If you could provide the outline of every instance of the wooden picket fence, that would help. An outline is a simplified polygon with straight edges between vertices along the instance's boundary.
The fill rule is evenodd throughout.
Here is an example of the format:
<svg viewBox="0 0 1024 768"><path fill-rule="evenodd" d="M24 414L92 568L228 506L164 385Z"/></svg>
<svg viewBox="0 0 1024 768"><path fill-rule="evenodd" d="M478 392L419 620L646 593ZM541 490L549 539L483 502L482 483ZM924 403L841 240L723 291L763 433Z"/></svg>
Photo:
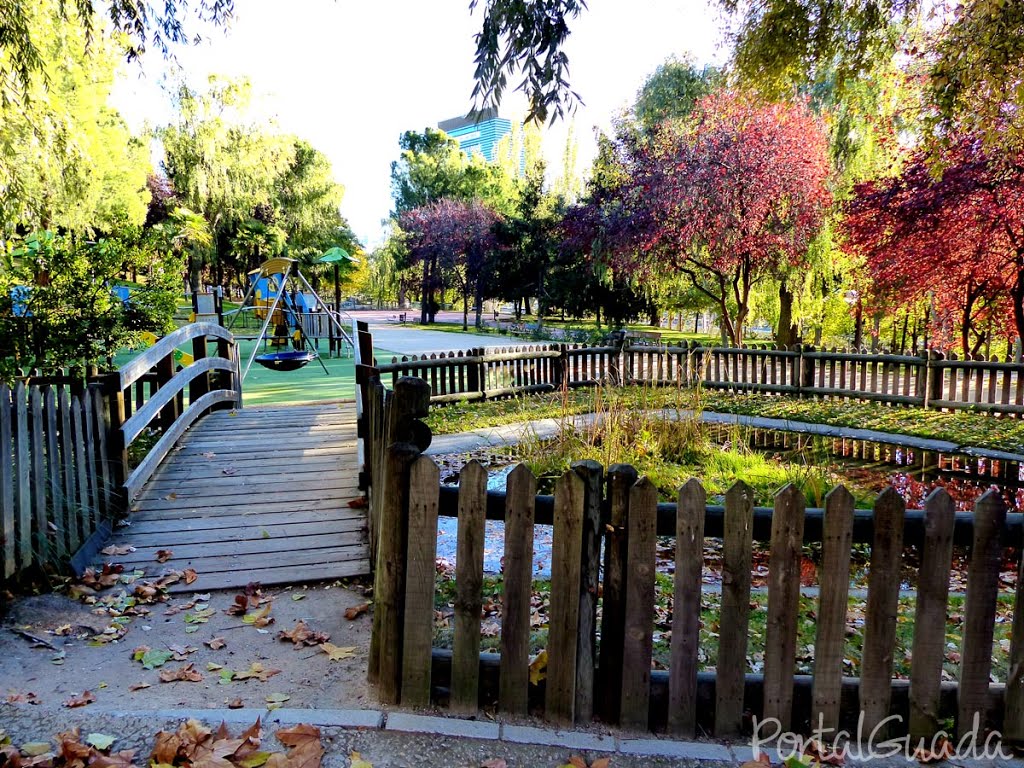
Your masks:
<svg viewBox="0 0 1024 768"><path fill-rule="evenodd" d="M767 343L739 348L707 347L685 342L675 346L624 345L595 347L561 344L538 345L516 348L476 349L397 357L375 365L380 374L394 382L402 376L416 376L430 383L433 403L506 397L510 395L606 384L642 384L662 386L695 386L746 393L782 394L804 398L838 398L946 409L1024 415L1024 366L1007 360L987 359L964 360L934 352L911 355L877 354L842 349L820 350L802 344L783 349Z"/></svg>
<svg viewBox="0 0 1024 768"><path fill-rule="evenodd" d="M393 392L371 380L366 415L381 439L367 458L371 474L370 521L375 554L375 609L368 671L384 702L423 707L446 696L453 711L469 714L494 701L500 711L519 715L539 706L548 720L563 726L596 718L630 728L731 737L749 728L749 716L778 718L784 729L853 728L860 712L866 734L892 713L904 718L889 733L930 739L954 715L959 731L970 730L975 715L1010 741L1024 740L1024 614L1024 573L1017 581L1008 682L989 685L997 602L1005 546L1021 549L1024 514L1009 512L995 490L980 497L972 513L958 513L945 490L933 491L921 510L909 510L892 487L877 497L872 510L855 510L853 496L842 486L832 489L822 509L806 509L803 495L792 484L777 492L773 508L755 508L752 490L740 481L727 491L723 506L709 505L702 484L693 479L680 488L675 504L659 503L656 488L629 466L579 462L557 479L554 496L537 496L537 479L522 465L510 472L504 492L487 491L487 471L476 461L463 467L458 488L441 486L438 466L420 451L430 444L430 431L419 421L429 406L429 389L421 379L402 378ZM553 525L546 675L538 686L529 682L534 525ZM453 651L433 648L437 517L458 518ZM504 520L500 654L480 654L484 520ZM722 539L722 589L716 671L698 673L704 541ZM860 678L843 677L851 560L853 543L871 544ZM675 538L670 668L652 671L657 537ZM821 542L813 674L795 674L803 543ZM770 552L764 674L747 674L753 541L767 542ZM943 681L953 544L970 548L958 681ZM918 551L910 681L892 679L905 547Z"/></svg>
<svg viewBox="0 0 1024 768"><path fill-rule="evenodd" d="M32 567L63 568L70 564L78 570L110 534L111 527L185 430L204 413L217 407L241 407L238 349L231 334L219 326L195 322L168 335L117 371L49 377L30 375L20 377L13 386L0 383L0 579L8 579ZM130 461L128 448L145 434L154 441L140 458ZM174 359L177 348L190 344L192 362L181 368Z"/></svg>

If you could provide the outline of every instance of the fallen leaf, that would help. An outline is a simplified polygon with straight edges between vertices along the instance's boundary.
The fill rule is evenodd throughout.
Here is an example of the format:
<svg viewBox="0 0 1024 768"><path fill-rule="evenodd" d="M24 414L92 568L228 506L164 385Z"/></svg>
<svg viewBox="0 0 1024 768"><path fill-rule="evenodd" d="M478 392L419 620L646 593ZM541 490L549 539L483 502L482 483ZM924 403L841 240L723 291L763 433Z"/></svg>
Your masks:
<svg viewBox="0 0 1024 768"><path fill-rule="evenodd" d="M941 737L936 740L933 750L920 745L914 752L912 758L923 764L928 764L951 758L955 756L955 750L952 742L945 738Z"/></svg>
<svg viewBox="0 0 1024 768"><path fill-rule="evenodd" d="M594 760L589 768L608 768L611 764L610 758L605 757Z"/></svg>
<svg viewBox="0 0 1024 768"><path fill-rule="evenodd" d="M151 684L147 682L141 682L129 686L129 691L133 692L151 687Z"/></svg>
<svg viewBox="0 0 1024 768"><path fill-rule="evenodd" d="M286 694L278 692L276 692L264 697L268 705L268 709L275 709L280 708L282 704L290 700L291 697Z"/></svg>
<svg viewBox="0 0 1024 768"><path fill-rule="evenodd" d="M242 616L243 622L258 627L264 627L274 623L275 619L269 616L272 604L268 603L258 612Z"/></svg>
<svg viewBox="0 0 1024 768"><path fill-rule="evenodd" d="M507 763L505 759L501 758L491 758L480 762L480 768L507 768Z"/></svg>
<svg viewBox="0 0 1024 768"><path fill-rule="evenodd" d="M546 668L548 661L547 650L542 650L532 659L529 665L529 677L531 685L538 685L540 681L546 678Z"/></svg>
<svg viewBox="0 0 1024 768"><path fill-rule="evenodd" d="M278 639L282 641L290 641L296 646L309 646L318 645L326 642L331 638L327 633L315 631L306 625L304 621L299 620L293 629L287 631L283 630L278 633Z"/></svg>
<svg viewBox="0 0 1024 768"><path fill-rule="evenodd" d="M173 550L165 549L161 549L156 552L156 558L157 562L162 563L167 562L173 555Z"/></svg>
<svg viewBox="0 0 1024 768"><path fill-rule="evenodd" d="M372 764L362 758L360 753L354 751L350 753L350 764L349 768L373 768Z"/></svg>
<svg viewBox="0 0 1024 768"><path fill-rule="evenodd" d="M331 661L339 661L356 657L356 647L342 647L336 646L328 642L319 645L319 648L328 655Z"/></svg>
<svg viewBox="0 0 1024 768"><path fill-rule="evenodd" d="M227 705L229 709L239 709L244 707L244 703L240 698L236 698L228 703Z"/></svg>
<svg viewBox="0 0 1024 768"><path fill-rule="evenodd" d="M268 681L270 677L281 672L281 669L264 669L261 663L253 662L248 670L234 673L234 679L239 680L244 680L253 678L257 678L262 682Z"/></svg>
<svg viewBox="0 0 1024 768"><path fill-rule="evenodd" d="M110 556L118 556L128 554L135 551L135 547L128 545L121 546L115 545L109 545L101 550L102 554Z"/></svg>
<svg viewBox="0 0 1024 768"><path fill-rule="evenodd" d="M283 744L290 747L287 757L288 765L292 768L319 768L324 752L320 739L320 732L318 728L308 724L299 724L290 728L283 729L276 732L276 738Z"/></svg>
<svg viewBox="0 0 1024 768"><path fill-rule="evenodd" d="M349 507L355 509L365 509L368 505L368 501L367 497L363 496L351 500L347 503Z"/></svg>
<svg viewBox="0 0 1024 768"><path fill-rule="evenodd" d="M204 641L204 644L208 646L212 650L218 650L224 648L226 644L225 640L221 637L215 637L210 640Z"/></svg>
<svg viewBox="0 0 1024 768"><path fill-rule="evenodd" d="M299 601L305 598L307 594L301 593L295 593L291 595L291 599L294 601Z"/></svg>
<svg viewBox="0 0 1024 768"><path fill-rule="evenodd" d="M106 750L110 748L116 739L116 737L100 733L91 733L86 736L85 743L96 748L98 750Z"/></svg>
<svg viewBox="0 0 1024 768"><path fill-rule="evenodd" d="M202 673L195 669L194 664L190 663L173 670L169 669L165 669L160 672L159 678L161 682L166 683L178 681L200 682L204 679Z"/></svg>
<svg viewBox="0 0 1024 768"><path fill-rule="evenodd" d="M353 620L357 618L361 615L368 612L371 603L366 602L349 608L344 613L344 615L347 620Z"/></svg>
<svg viewBox="0 0 1024 768"><path fill-rule="evenodd" d="M63 707L75 708L87 705L96 702L96 697L89 691L84 691L80 696L73 696L63 702Z"/></svg>
<svg viewBox="0 0 1024 768"><path fill-rule="evenodd" d="M193 583L197 580L198 576L197 572L193 569L189 568L185 568L183 572L183 576L185 584L189 585Z"/></svg>
<svg viewBox="0 0 1024 768"><path fill-rule="evenodd" d="M202 452L201 454L204 458L211 459L215 457L216 455L215 453L210 451L205 451L207 452Z"/></svg>
<svg viewBox="0 0 1024 768"><path fill-rule="evenodd" d="M567 765L571 766L574 768L589 768L585 759L578 755L571 755L568 760Z"/></svg>
<svg viewBox="0 0 1024 768"><path fill-rule="evenodd" d="M133 652L133 660L140 661L144 669L154 669L162 666L175 655L173 651L162 649L151 649L145 646L142 646Z"/></svg>

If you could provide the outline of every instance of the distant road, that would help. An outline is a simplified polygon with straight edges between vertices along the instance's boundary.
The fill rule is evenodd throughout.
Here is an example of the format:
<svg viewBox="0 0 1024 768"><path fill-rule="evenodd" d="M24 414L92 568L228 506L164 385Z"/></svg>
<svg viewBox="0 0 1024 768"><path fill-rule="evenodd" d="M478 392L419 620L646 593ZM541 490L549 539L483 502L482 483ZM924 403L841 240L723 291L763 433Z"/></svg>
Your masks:
<svg viewBox="0 0 1024 768"><path fill-rule="evenodd" d="M355 319L364 321L369 324L375 348L392 352L398 355L426 354L452 350L465 350L476 347L513 347L526 346L537 342L504 336L426 330L398 323L398 311L349 311ZM445 322L462 322L461 312L438 312L436 319ZM408 311L407 318L418 319L418 313Z"/></svg>

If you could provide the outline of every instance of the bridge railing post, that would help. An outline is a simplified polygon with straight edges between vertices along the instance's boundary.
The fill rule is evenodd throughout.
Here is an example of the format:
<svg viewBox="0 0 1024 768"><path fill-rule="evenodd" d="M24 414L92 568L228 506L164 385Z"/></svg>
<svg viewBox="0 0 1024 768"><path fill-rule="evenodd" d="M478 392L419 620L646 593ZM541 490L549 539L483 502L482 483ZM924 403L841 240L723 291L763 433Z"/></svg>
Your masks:
<svg viewBox="0 0 1024 768"><path fill-rule="evenodd" d="M103 418L109 464L108 468L111 487L108 497L109 503L108 512L112 518L127 512L128 502L125 486L129 464L127 448L122 427L125 421L125 400L120 373L116 371L99 377L102 390L104 406Z"/></svg>

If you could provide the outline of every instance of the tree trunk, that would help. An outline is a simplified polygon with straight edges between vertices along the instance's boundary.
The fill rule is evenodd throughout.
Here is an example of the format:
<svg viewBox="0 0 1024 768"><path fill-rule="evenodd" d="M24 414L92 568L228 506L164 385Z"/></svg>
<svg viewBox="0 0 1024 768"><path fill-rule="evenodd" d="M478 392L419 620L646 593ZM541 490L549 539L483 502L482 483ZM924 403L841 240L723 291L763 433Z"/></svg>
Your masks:
<svg viewBox="0 0 1024 768"><path fill-rule="evenodd" d="M660 327L660 314L659 310L655 307L650 310L649 315L649 325L653 327Z"/></svg>
<svg viewBox="0 0 1024 768"><path fill-rule="evenodd" d="M789 287L785 278L779 281L779 299L780 309L776 334L776 342L781 347L788 347L796 343L796 330L792 320L793 294Z"/></svg>
<svg viewBox="0 0 1024 768"><path fill-rule="evenodd" d="M863 316L863 310L862 299L858 297L855 310L855 329L853 346L855 351L859 351L862 346Z"/></svg>
<svg viewBox="0 0 1024 768"><path fill-rule="evenodd" d="M421 295L421 324L426 324L428 315L429 293L428 289L430 276L429 275L429 259L424 259L423 266L423 275Z"/></svg>
<svg viewBox="0 0 1024 768"><path fill-rule="evenodd" d="M466 286L463 291L463 331L468 331L468 299L469 295L468 286Z"/></svg>
<svg viewBox="0 0 1024 768"><path fill-rule="evenodd" d="M881 316L876 314L873 318L871 353L877 353L878 349L880 332Z"/></svg>
<svg viewBox="0 0 1024 768"><path fill-rule="evenodd" d="M523 296L525 314L528 316L531 314L530 301L528 296Z"/></svg>

